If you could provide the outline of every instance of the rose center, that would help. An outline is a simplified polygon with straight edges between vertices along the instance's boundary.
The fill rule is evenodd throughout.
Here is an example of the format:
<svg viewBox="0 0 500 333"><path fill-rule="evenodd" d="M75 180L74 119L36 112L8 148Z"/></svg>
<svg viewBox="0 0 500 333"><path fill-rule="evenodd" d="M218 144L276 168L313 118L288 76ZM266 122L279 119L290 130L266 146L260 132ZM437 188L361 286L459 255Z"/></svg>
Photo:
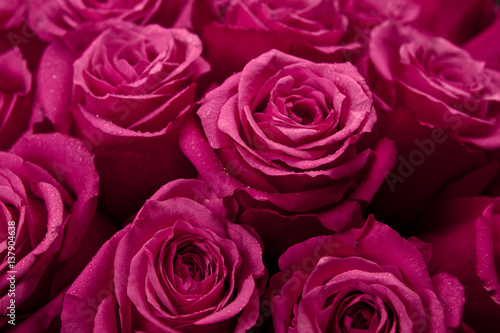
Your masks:
<svg viewBox="0 0 500 333"><path fill-rule="evenodd" d="M346 318L350 323L350 328L354 329L365 330L370 329L370 325L372 314L373 309L370 310L366 308L351 308L346 314Z"/></svg>
<svg viewBox="0 0 500 333"><path fill-rule="evenodd" d="M382 320L381 312L388 313L383 301L368 294L350 293L336 305L331 313L328 328L330 332L348 332L375 331L381 325L385 327L391 327L390 318L392 316L386 316L386 318Z"/></svg>
<svg viewBox="0 0 500 333"><path fill-rule="evenodd" d="M208 276L212 274L212 269L211 265L206 261L200 253L199 249L193 246L184 246L186 247L179 248L176 254L174 262L176 267L175 271L177 275L181 278L184 283L201 282Z"/></svg>
<svg viewBox="0 0 500 333"><path fill-rule="evenodd" d="M307 125L314 121L314 117L315 119L314 111L310 109L308 105L303 105L306 103L298 103L292 107L291 110L295 116L297 116L300 120L299 122L304 125Z"/></svg>

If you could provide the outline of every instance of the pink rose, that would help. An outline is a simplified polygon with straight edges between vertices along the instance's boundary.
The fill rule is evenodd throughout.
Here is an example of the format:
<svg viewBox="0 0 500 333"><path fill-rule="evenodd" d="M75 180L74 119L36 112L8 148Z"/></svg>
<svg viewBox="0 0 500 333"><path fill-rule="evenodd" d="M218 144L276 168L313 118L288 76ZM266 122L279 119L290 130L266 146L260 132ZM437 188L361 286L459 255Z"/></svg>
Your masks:
<svg viewBox="0 0 500 333"><path fill-rule="evenodd" d="M2 260L0 266L0 306L2 315L0 323L3 332L10 328L12 332L46 332L49 327L56 328L62 303L62 291L68 287L108 237L114 232L106 218L96 213L98 189L98 176L93 163L93 157L79 140L60 134L39 134L21 137L13 146L9 152L0 152L0 233Z"/></svg>
<svg viewBox="0 0 500 333"><path fill-rule="evenodd" d="M414 112L418 122L429 127L440 127L451 131L457 140L488 150L500 148L500 72L485 67L483 62L474 60L468 52L439 37L431 38L408 27L404 27L389 23L373 30L370 45L370 61L380 78L378 83L376 76L372 80L377 93L391 106L395 108L406 106ZM386 92L378 91L377 86L382 89L388 86L394 88Z"/></svg>
<svg viewBox="0 0 500 333"><path fill-rule="evenodd" d="M263 307L271 311L275 332L416 332L445 332L460 325L464 301L463 288L457 279L445 273L430 276L426 264L426 260L430 254L428 246L416 239L408 241L386 225L376 222L371 215L362 229L354 229L338 234L316 237L290 247L279 260L280 272L273 276L267 293L272 300L263 302Z"/></svg>
<svg viewBox="0 0 500 333"><path fill-rule="evenodd" d="M434 254L429 267L437 272L447 272L456 276L463 284L465 288L465 296L464 321L478 332L496 332L500 324L500 254L498 246L500 242L500 197L498 197L500 187L494 188L494 176L499 180L499 162L494 161L470 173L458 181L452 184L429 206L421 220L422 239L432 244ZM485 194L495 193L497 197L490 197Z"/></svg>
<svg viewBox="0 0 500 333"><path fill-rule="evenodd" d="M194 176L192 168L178 147L177 130L183 119L192 109L195 96L197 78L209 70L209 66L200 55L202 50L201 42L197 36L183 29L167 29L157 25L139 26L130 23L108 22L100 25L89 25L70 32L63 39L48 46L41 61L38 81L40 88L38 94L41 109L59 132L70 133L81 138L96 155L96 165L101 180L100 199L104 208L119 218L124 218L141 206L144 201L162 185L172 179Z"/></svg>
<svg viewBox="0 0 500 333"><path fill-rule="evenodd" d="M65 295L62 316L62 332L129 332L133 331L150 332L244 332L253 326L259 314L259 296L266 281L266 271L262 261L262 247L252 231L223 218L225 211L221 201L203 181L182 179L170 183L161 188L140 210L133 222L117 233L105 244Z"/></svg>
<svg viewBox="0 0 500 333"><path fill-rule="evenodd" d="M340 0L340 5L341 11L347 15L351 24L356 26L361 29L374 27L387 20L398 21L398 22L407 23L414 21L420 13L420 6L416 0L392 0L388 1L380 0Z"/></svg>
<svg viewBox="0 0 500 333"><path fill-rule="evenodd" d="M262 55L248 63L243 70L226 80L222 85L208 93L197 113L201 119L202 129L193 121L187 122L181 131L180 143L185 154L196 167L201 178L213 184L216 193L221 197L234 196L239 200L242 209L253 207L276 209L286 214L292 214L325 211L325 215L340 214L347 216L347 211L355 210L369 202L393 164L394 151L391 141L371 139L368 135L376 121L371 94L363 79L355 67L348 63L334 64L318 64L273 50ZM346 221L339 216L335 228L342 228Z"/></svg>
<svg viewBox="0 0 500 333"><path fill-rule="evenodd" d="M15 48L0 54L0 71L1 75L0 80L0 149L6 149L27 129L29 120L31 113L31 104L32 100L31 96L32 76L27 67L26 62L18 48Z"/></svg>
<svg viewBox="0 0 500 333"><path fill-rule="evenodd" d="M277 49L290 54L315 61L331 62L344 60L347 54L351 51L359 49L360 43L349 41L346 37L349 23L347 17L340 12L339 1L335 0L261 1L249 0L231 1L224 11L224 17L221 23L208 24L203 33L203 39L206 46L206 55L219 79L223 79L235 72L240 71L247 62L261 54L272 49Z"/></svg>
<svg viewBox="0 0 500 333"><path fill-rule="evenodd" d="M30 4L27 17L29 25L37 34L41 39L50 41L65 34L69 30L76 28L87 22L97 22L109 19L115 19L135 22L143 24L149 21L158 9L162 1L158 0L134 0L128 1L124 0L112 1L86 0L30 0Z"/></svg>
<svg viewBox="0 0 500 333"><path fill-rule="evenodd" d="M451 181L486 162L483 151L500 149L500 72L485 67L484 63L474 59L463 49L442 38L427 36L409 27L386 22L372 31L369 50L370 62L368 81L374 93L389 112L379 116L378 124L382 133L395 141L398 152L398 161L381 190L374 199L375 216L389 223L395 218L410 224L433 196ZM421 186L425 180L426 186Z"/></svg>

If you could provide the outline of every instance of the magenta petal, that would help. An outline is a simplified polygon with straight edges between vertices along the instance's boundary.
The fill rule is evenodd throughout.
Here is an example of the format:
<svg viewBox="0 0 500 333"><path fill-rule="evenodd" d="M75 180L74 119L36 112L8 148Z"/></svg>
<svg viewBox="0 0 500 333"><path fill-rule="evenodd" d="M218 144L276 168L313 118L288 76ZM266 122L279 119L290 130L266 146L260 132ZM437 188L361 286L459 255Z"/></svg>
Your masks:
<svg viewBox="0 0 500 333"><path fill-rule="evenodd" d="M65 133L69 133L71 126L71 116L68 110L70 104L72 80L73 80L73 69L72 62L76 59L74 54L60 41L56 41L45 49L38 72L37 79L37 85L40 89L38 95L41 107L44 113L58 131Z"/></svg>
<svg viewBox="0 0 500 333"><path fill-rule="evenodd" d="M475 222L475 252L476 274L480 278L484 288L487 290L490 296L496 303L500 304L500 286L498 273L495 264L495 252L494 245L496 241L494 231L494 219L499 217L493 215L494 206L490 205L485 209L483 213Z"/></svg>
<svg viewBox="0 0 500 333"><path fill-rule="evenodd" d="M55 178L77 198L72 209L72 219L78 222L68 224L64 240L63 248L60 255L62 260L67 259L76 252L80 243L82 236L89 226L95 210L98 191L98 176L93 163L93 157L81 141L57 133L55 134L45 134L26 136L17 141L11 150L25 159L44 167L53 174Z"/></svg>
<svg viewBox="0 0 500 333"><path fill-rule="evenodd" d="M449 327L458 327L462 321L463 308L465 300L465 297L462 284L453 276L446 273L439 273L432 277L432 281L435 293L443 305L445 318L445 324Z"/></svg>
<svg viewBox="0 0 500 333"><path fill-rule="evenodd" d="M63 311L61 317L63 326L78 327L85 331L92 331L94 327L94 318L98 310L85 300L99 301L97 297L108 297L114 292L114 273L110 268L115 260L116 246L131 227L130 225L120 231L116 234L107 242L103 246L86 268L83 271L66 293L63 304ZM116 322L120 321L120 317L115 317ZM107 302L111 301L108 298Z"/></svg>
<svg viewBox="0 0 500 333"><path fill-rule="evenodd" d="M179 140L182 151L192 162L201 174L201 178L211 184L218 195L223 196L228 196L232 194L235 189L243 185L230 175L228 171L228 166L224 166L218 158L204 137L202 132L198 124L192 120L187 120L181 131Z"/></svg>

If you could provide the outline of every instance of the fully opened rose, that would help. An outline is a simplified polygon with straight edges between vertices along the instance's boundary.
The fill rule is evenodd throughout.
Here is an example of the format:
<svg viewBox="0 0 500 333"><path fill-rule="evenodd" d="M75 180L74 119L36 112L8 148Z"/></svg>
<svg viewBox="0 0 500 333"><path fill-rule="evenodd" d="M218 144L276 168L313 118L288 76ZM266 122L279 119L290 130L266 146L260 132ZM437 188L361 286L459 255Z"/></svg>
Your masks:
<svg viewBox="0 0 500 333"><path fill-rule="evenodd" d="M107 219L96 213L98 186L98 176L93 163L92 157L81 141L61 134L26 135L14 144L9 152L0 152L0 248L1 252L0 275L0 304L2 316L0 323L3 331L12 328L26 331L55 329L62 302L62 293L111 234Z"/></svg>
<svg viewBox="0 0 500 333"><path fill-rule="evenodd" d="M203 131L192 121L181 130L181 148L196 167L201 177L213 184L219 196L236 196L244 208L255 206L275 207L279 210L296 213L303 213L331 206L351 207L367 204L381 183L385 172L389 171L393 163L393 146L389 140L372 141L362 145L358 142L363 136L371 131L376 121L376 115L372 105L371 93L355 67L348 63L336 64L317 64L273 50L251 61L242 72L234 75L207 95L197 113L200 118ZM339 217L337 227L346 222Z"/></svg>
<svg viewBox="0 0 500 333"><path fill-rule="evenodd" d="M142 208L132 223L116 234L106 243L65 295L62 316L62 332L134 332L138 331L145 332L244 332L255 324L259 313L259 297L265 284L266 271L262 261L262 246L252 231L230 222L221 216L224 210L222 200L216 197L205 182L197 180L177 180L161 188Z"/></svg>
<svg viewBox="0 0 500 333"><path fill-rule="evenodd" d="M203 38L206 44L207 58L216 70L214 74L217 78L230 76L234 71L240 71L247 62L265 52L274 49L315 61L331 62L336 61L343 61L350 52L360 48L360 43L345 38L348 31L349 22L346 16L342 13L339 1L335 0L264 1L248 0L241 1L230 1L224 8L222 22L209 24L203 31ZM245 43L241 43L241 39L245 39Z"/></svg>
<svg viewBox="0 0 500 333"><path fill-rule="evenodd" d="M370 60L380 77L380 83L374 75L372 87L392 107L396 109L405 107L411 109L415 114L416 121L429 127L439 127L449 130L456 140L487 150L498 149L500 145L500 91L498 87L500 80L500 72L486 67L484 62L473 59L468 52L442 38L437 37L431 38L409 27L404 27L387 23L372 31L370 47Z"/></svg>
<svg viewBox="0 0 500 333"><path fill-rule="evenodd" d="M181 177L193 177L192 168L178 147L177 130L183 119L192 109L198 77L209 70L209 66L201 56L201 42L197 36L183 29L167 29L156 25L140 26L112 21L95 25L91 24L69 33L62 39L51 44L46 50L40 65L38 97L42 111L58 131L70 133L81 138L96 155L96 166L101 178L100 200L105 209L119 218L124 218L139 208L145 200L167 181Z"/></svg>
<svg viewBox="0 0 500 333"><path fill-rule="evenodd" d="M85 23L103 21L107 19L118 19L126 21L141 22L147 22L157 11L161 3L159 0L121 0L117 1L81 0L53 0L47 1L31 0L27 17L30 26L43 40L52 40L63 35L69 30L76 28Z"/></svg>
<svg viewBox="0 0 500 333"><path fill-rule="evenodd" d="M412 244L387 226L374 220L371 215L363 229L352 229L345 233L316 237L290 247L279 260L281 272L272 277L268 293L272 301L267 304L272 313L275 332L429 332L447 332L447 328L452 329L459 326L464 302L463 287L454 276L443 273L430 277L425 260L429 253L425 245L416 239Z"/></svg>

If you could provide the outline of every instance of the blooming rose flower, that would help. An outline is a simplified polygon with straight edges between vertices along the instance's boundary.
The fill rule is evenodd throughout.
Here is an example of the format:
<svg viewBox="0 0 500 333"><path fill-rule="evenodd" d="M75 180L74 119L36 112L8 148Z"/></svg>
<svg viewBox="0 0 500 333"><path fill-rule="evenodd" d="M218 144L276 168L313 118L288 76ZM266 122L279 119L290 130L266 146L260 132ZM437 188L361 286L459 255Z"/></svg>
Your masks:
<svg viewBox="0 0 500 333"><path fill-rule="evenodd" d="M244 332L256 322L259 311L259 298L266 279L266 271L262 261L262 247L253 232L222 217L225 213L223 204L202 181L181 179L167 184L145 203L133 222L117 233L105 244L65 295L62 316L62 332L89 332L93 331L120 332L140 331L145 332Z"/></svg>
<svg viewBox="0 0 500 333"><path fill-rule="evenodd" d="M430 205L421 221L422 238L432 244L434 254L429 267L438 272L447 272L456 276L464 285L466 299L464 313L464 321L478 332L494 332L498 329L500 312L500 254L499 250L500 238L500 206L499 187L495 188L491 186L496 175L498 185L499 167L498 162L494 161L470 173L458 181L452 184ZM485 194L495 193L497 197L490 197Z"/></svg>
<svg viewBox="0 0 500 333"><path fill-rule="evenodd" d="M348 206L350 210L369 202L393 164L393 147L391 141L385 140L365 143L357 142L371 131L376 120L370 91L355 67L348 63L336 64L318 64L273 50L262 55L248 63L241 73L236 74L208 94L198 112L204 133L192 120L182 129L180 143L185 154L196 167L201 178L213 184L216 193L222 197L235 195L245 209L250 207L273 208L293 214L309 212L327 207L339 209L329 211L328 215L335 214ZM341 226L343 221L339 216L337 227Z"/></svg>
<svg viewBox="0 0 500 333"><path fill-rule="evenodd" d="M0 54L0 149L6 149L27 129L29 119L31 112L31 99L30 95L32 83L32 77L30 71L28 70L26 62L18 48L15 48Z"/></svg>
<svg viewBox="0 0 500 333"><path fill-rule="evenodd" d="M496 149L500 147L500 72L485 67L483 62L474 60L466 51L439 37L434 38L428 37L411 28L388 23L372 31L370 47L370 62L380 76L380 83L375 76L372 80L375 91L392 107L406 106L415 112L417 121L430 127L439 127L452 130L457 140L485 149ZM376 89L379 85L383 90L388 84L394 87L390 95Z"/></svg>
<svg viewBox="0 0 500 333"><path fill-rule="evenodd" d="M86 22L96 22L103 21L107 19L116 19L141 23L147 22L155 13L158 9L162 1L160 0L134 0L130 1L126 0L112 1L88 0L31 0L27 17L30 26L38 35L41 39L49 41L63 35L69 30L76 28Z"/></svg>
<svg viewBox="0 0 500 333"><path fill-rule="evenodd" d="M442 332L460 326L464 300L462 285L451 275L443 273L430 277L426 265L425 258L430 254L427 246L415 239L410 243L386 225L376 222L371 215L363 229L352 229L344 233L316 237L290 247L279 260L281 272L273 276L267 293L273 298L265 306L271 309L275 332Z"/></svg>
<svg viewBox="0 0 500 333"><path fill-rule="evenodd" d="M484 164L486 160L481 150L494 150L500 148L500 72L485 67L483 62L476 61L464 50L441 38L427 36L411 28L390 23L386 23L372 30L369 50L371 69L368 73L368 81L375 95L381 98L390 112L379 116L378 124L382 133L394 140L399 154L398 162L381 190L374 199L375 215L389 223L395 218L410 224L429 201L451 181ZM426 186L421 186L425 180Z"/></svg>
<svg viewBox="0 0 500 333"><path fill-rule="evenodd" d="M96 155L96 165L101 180L100 199L103 206L114 215L123 218L140 207L144 201L162 185L172 179L193 176L192 168L178 147L177 130L182 120L192 109L198 77L209 70L208 64L200 57L202 45L198 37L183 29L167 29L157 25L139 26L130 23L108 22L101 25L90 25L68 33L61 41L57 41L48 46L41 61L38 81L40 88L38 96L42 110L58 131L72 134L81 138Z"/></svg>
<svg viewBox="0 0 500 333"><path fill-rule="evenodd" d="M94 166L92 156L79 140L60 134L40 134L21 137L13 146L9 152L0 152L0 247L1 251L0 276L0 299L1 313L0 326L4 332L9 328L23 332L46 332L49 326L57 324L57 319L62 303L62 291L69 286L110 234L110 228L106 219L96 213L96 207L98 191L98 176Z"/></svg>
<svg viewBox="0 0 500 333"><path fill-rule="evenodd" d="M338 0L318 0L279 1L271 0L261 1L251 0L230 1L224 12L224 17L221 24L215 22L206 26L203 35L203 39L206 46L206 57L214 68L214 72L221 78L225 78L235 72L240 71L247 62L261 54L272 49L277 49L289 54L316 61L332 62L344 60L346 55L351 51L360 48L359 42L351 42L344 38L348 28L348 18L340 12Z"/></svg>

